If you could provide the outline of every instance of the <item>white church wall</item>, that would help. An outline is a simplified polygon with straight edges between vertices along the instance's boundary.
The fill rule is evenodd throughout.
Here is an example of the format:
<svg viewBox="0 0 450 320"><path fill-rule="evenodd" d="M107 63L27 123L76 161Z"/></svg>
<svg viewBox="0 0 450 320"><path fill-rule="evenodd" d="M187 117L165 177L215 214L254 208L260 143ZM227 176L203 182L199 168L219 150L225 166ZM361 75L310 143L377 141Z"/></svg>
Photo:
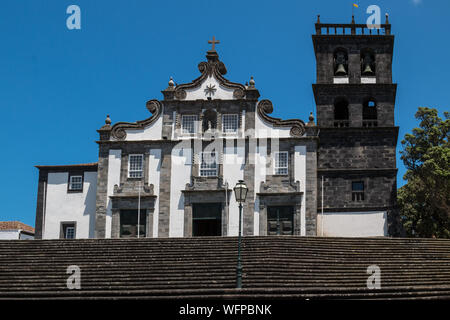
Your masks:
<svg viewBox="0 0 450 320"><path fill-rule="evenodd" d="M19 230L0 230L0 240L18 240L20 235Z"/></svg>
<svg viewBox="0 0 450 320"><path fill-rule="evenodd" d="M258 193L260 189L261 182L265 181L267 172L266 165L268 160L267 149L267 139L259 139L259 145L255 154L255 163L254 186L255 191L254 198L254 235L257 236L259 235L260 223L260 200L256 193Z"/></svg>
<svg viewBox="0 0 450 320"><path fill-rule="evenodd" d="M88 238L93 236L90 226L91 221L95 221L96 195L97 177L97 172L84 172L83 192L75 193L67 193L68 176L68 172L62 173L49 173L48 177L47 196L45 216L45 222L43 239L58 239L60 236L60 230L61 222L70 221L76 222L76 238Z"/></svg>
<svg viewBox="0 0 450 320"><path fill-rule="evenodd" d="M223 172L224 182L228 182L228 188L231 189L234 187L239 180L243 180L244 176L245 147L246 146L239 146L236 148L234 148L234 140L226 140L226 144L224 149L223 162ZM234 196L234 193L230 193L229 205L227 209L228 209L228 236L237 236L239 228L239 208Z"/></svg>
<svg viewBox="0 0 450 320"><path fill-rule="evenodd" d="M172 150L171 159L171 174L170 197L169 233L169 237L184 237L184 194L180 191L185 189L186 184L190 182L192 167L192 149L188 147L179 146L181 147L176 147Z"/></svg>
<svg viewBox="0 0 450 320"><path fill-rule="evenodd" d="M291 127L275 127L271 124L266 122L259 117L257 113L255 113L255 138L266 138L270 137L275 138L282 138L291 137L290 134Z"/></svg>
<svg viewBox="0 0 450 320"><path fill-rule="evenodd" d="M120 185L121 156L121 150L110 150L109 152L108 167L108 174L107 197L106 221L105 234L105 238L111 238L112 226L112 202L110 198L113 194L114 189L114 185ZM95 224L92 225L95 227Z"/></svg>
<svg viewBox="0 0 450 320"><path fill-rule="evenodd" d="M159 209L159 204L160 182L161 155L161 149L150 149L149 154L149 183L154 185L154 194L158 196L155 202L154 212L153 217L153 230L150 231L149 236L152 237L158 237Z"/></svg>
<svg viewBox="0 0 450 320"><path fill-rule="evenodd" d="M161 115L156 121L147 127L138 130L134 129L129 129L125 130L127 134L125 140L128 141L154 140L161 140L162 138L162 128L163 118Z"/></svg>
<svg viewBox="0 0 450 320"><path fill-rule="evenodd" d="M378 211L374 212L325 212L323 216L323 236L334 237L362 237L383 236L387 236L387 213L384 211ZM322 214L318 212L317 219L317 235L322 237Z"/></svg>
<svg viewBox="0 0 450 320"><path fill-rule="evenodd" d="M305 187L306 183L306 146L295 146L294 155L294 180L300 182L300 191L303 192L302 200L301 205L300 226L300 234L305 237L306 233L306 201L305 199L306 191Z"/></svg>
<svg viewBox="0 0 450 320"><path fill-rule="evenodd" d="M206 95L206 87L212 87L217 90L215 90L211 97L212 99L233 100L235 99L233 95L234 89L230 89L223 86L217 80L214 76L210 76L205 80L203 82L199 87L192 89L186 89L186 98L183 100L199 100L197 99L206 100L210 95Z"/></svg>

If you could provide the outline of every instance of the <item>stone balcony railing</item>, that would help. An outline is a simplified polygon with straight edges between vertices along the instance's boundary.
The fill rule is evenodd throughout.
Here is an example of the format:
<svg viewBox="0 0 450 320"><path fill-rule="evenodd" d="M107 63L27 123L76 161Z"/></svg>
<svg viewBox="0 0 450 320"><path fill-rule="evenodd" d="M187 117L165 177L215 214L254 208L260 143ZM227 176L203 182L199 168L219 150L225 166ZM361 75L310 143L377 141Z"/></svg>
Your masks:
<svg viewBox="0 0 450 320"><path fill-rule="evenodd" d="M378 25L358 24L355 23L354 17L352 17L352 23L346 24L324 24L320 22L320 15L318 15L318 19L315 25L316 35L391 35L391 26L388 20L388 15L386 15L386 23Z"/></svg>

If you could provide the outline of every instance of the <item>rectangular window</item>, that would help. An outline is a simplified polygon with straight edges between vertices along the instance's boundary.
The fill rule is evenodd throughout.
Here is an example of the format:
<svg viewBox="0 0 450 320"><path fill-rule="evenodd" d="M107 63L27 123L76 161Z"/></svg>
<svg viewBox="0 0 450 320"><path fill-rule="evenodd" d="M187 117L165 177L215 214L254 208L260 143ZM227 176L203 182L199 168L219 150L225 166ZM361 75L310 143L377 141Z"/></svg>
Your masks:
<svg viewBox="0 0 450 320"><path fill-rule="evenodd" d="M222 129L224 133L236 133L238 130L238 122L239 124L238 118L238 114L224 114L222 118Z"/></svg>
<svg viewBox="0 0 450 320"><path fill-rule="evenodd" d="M141 154L131 154L133 155L129 155L129 167L128 165L129 171L129 175L128 173L129 178L141 178L143 175L143 155Z"/></svg>
<svg viewBox="0 0 450 320"><path fill-rule="evenodd" d="M358 182L352 182L352 201L356 201L355 202L364 200L364 182L360 181L356 181Z"/></svg>
<svg viewBox="0 0 450 320"><path fill-rule="evenodd" d="M202 152L200 155L201 159L200 166L200 176L217 176L217 171L218 167L217 162L217 156L216 152Z"/></svg>
<svg viewBox="0 0 450 320"><path fill-rule="evenodd" d="M277 152L275 153L275 157L274 174L277 175L287 175L288 173L288 152Z"/></svg>
<svg viewBox="0 0 450 320"><path fill-rule="evenodd" d="M75 239L76 237L76 222L62 222L61 225L61 229L60 238L65 239Z"/></svg>
<svg viewBox="0 0 450 320"><path fill-rule="evenodd" d="M71 191L82 191L83 187L83 176L81 175L71 175L73 176L69 176L69 186L68 190Z"/></svg>
<svg viewBox="0 0 450 320"><path fill-rule="evenodd" d="M198 119L196 115L183 115L182 118L182 133L185 134L191 134L196 133L197 129L196 131L197 119Z"/></svg>

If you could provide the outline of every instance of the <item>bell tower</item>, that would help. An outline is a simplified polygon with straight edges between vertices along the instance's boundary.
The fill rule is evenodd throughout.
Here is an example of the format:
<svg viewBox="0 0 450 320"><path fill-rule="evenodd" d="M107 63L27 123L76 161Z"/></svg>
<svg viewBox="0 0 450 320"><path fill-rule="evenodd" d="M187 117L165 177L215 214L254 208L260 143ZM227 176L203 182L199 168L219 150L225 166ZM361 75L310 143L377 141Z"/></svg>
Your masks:
<svg viewBox="0 0 450 320"><path fill-rule="evenodd" d="M321 24L319 15L315 28L316 32L312 37L316 60L316 82L313 87L317 113L317 124L320 129L320 140L318 162L318 216L322 211L322 178L323 180L323 201L324 223L335 221L345 221L358 216L361 221L354 228L368 229L360 234L371 234L369 221L377 214L378 224L382 223L379 217L384 217L383 235L390 236L398 235L401 229L396 208L396 149L398 130L394 122L394 110L397 85L392 82L392 65L394 37L391 33L391 27L386 14L386 22L377 28L370 29L366 24L356 24L353 16L350 24ZM333 227L323 229L324 235L333 235ZM318 224L318 236L322 232ZM359 230L353 230L357 236ZM380 226L376 235L381 232Z"/></svg>

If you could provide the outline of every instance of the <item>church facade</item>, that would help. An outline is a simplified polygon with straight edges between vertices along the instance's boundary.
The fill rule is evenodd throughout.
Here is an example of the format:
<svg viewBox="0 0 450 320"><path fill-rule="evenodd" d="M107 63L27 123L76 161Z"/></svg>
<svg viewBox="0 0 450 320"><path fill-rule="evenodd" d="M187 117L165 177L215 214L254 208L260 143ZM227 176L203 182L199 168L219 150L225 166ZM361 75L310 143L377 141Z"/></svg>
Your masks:
<svg viewBox="0 0 450 320"><path fill-rule="evenodd" d="M62 166L38 166L39 176L36 216L36 238L48 239L61 238L189 237L196 236L237 236L239 226L239 210L232 189L242 179L249 189L243 206L242 229L244 235L353 236L393 236L398 234L399 226L396 208L396 175L395 152L398 130L394 123L394 109L396 88L391 75L393 40L388 21L378 29L378 34L364 34L365 25L349 24L339 25L344 34L327 34L330 26L317 21L313 40L317 63L317 82L313 86L317 112L317 125L312 112L307 122L297 119L284 120L272 117L273 105L269 99L261 99L252 77L247 84L234 83L225 78L227 71L216 50L214 38L204 61L197 65L201 75L190 83L176 85L171 78L161 100L150 100L145 104L151 115L146 119L132 123L118 122L113 124L109 116L98 132L99 157L96 163Z"/></svg>

